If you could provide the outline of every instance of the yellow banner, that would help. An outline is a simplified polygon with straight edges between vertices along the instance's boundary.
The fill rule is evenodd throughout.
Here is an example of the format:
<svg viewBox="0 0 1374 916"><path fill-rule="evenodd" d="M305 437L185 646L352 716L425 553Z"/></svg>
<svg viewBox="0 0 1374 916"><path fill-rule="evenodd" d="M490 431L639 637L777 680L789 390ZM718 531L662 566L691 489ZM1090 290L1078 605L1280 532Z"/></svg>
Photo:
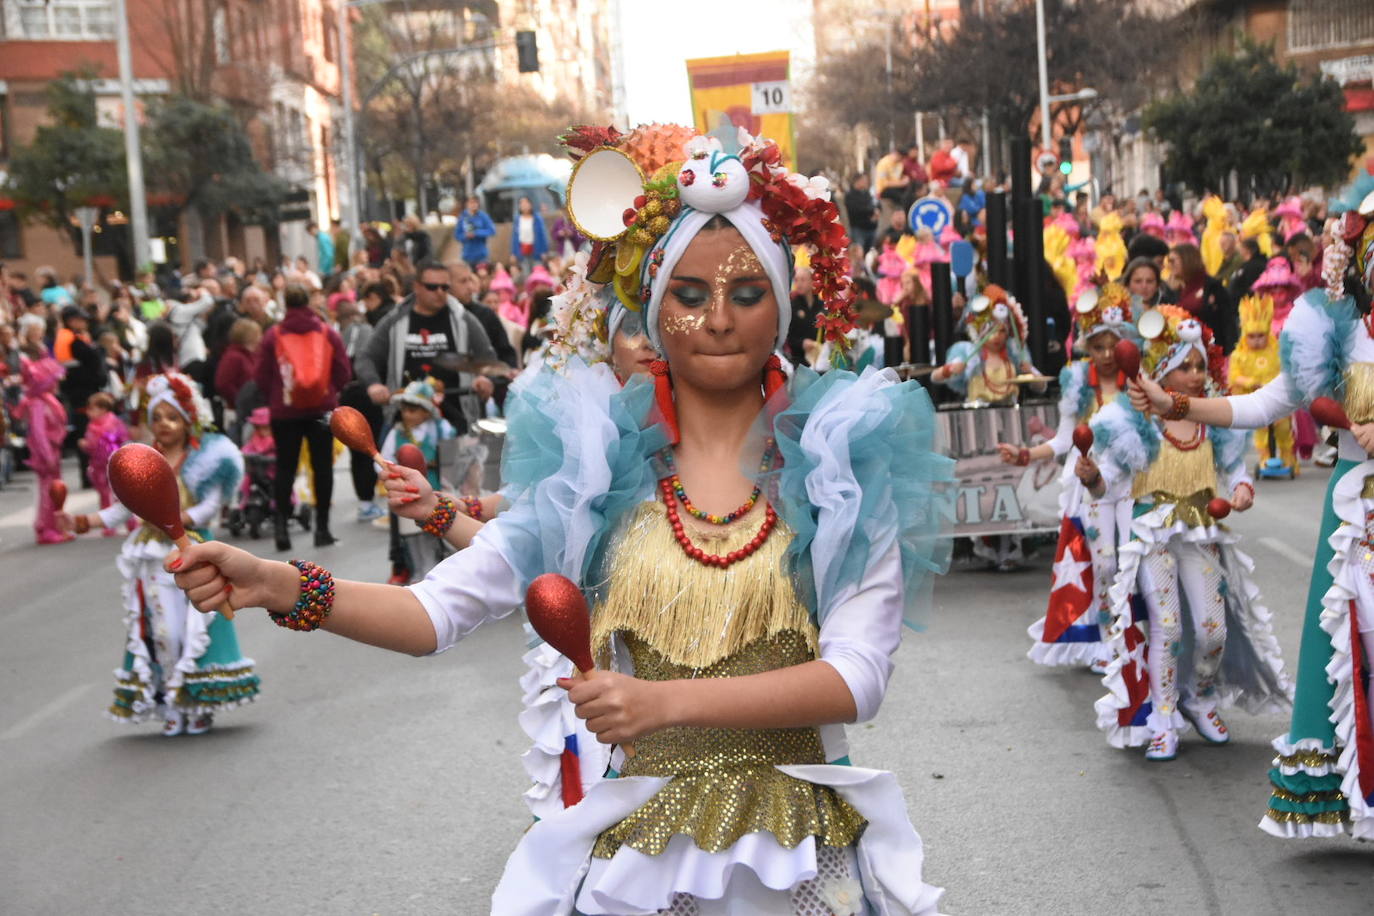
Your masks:
<svg viewBox="0 0 1374 916"><path fill-rule="evenodd" d="M686 60L696 130L704 134L711 133L718 135L730 125L743 127L755 136L764 136L777 142L787 167L795 169L795 147L793 133L789 51L779 51L723 57Z"/></svg>

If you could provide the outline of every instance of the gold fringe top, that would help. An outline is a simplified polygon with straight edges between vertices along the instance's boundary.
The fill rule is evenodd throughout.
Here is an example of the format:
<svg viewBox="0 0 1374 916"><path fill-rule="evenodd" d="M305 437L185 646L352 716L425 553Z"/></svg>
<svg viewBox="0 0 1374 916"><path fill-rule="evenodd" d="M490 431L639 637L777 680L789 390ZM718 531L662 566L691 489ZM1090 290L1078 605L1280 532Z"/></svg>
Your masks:
<svg viewBox="0 0 1374 916"><path fill-rule="evenodd" d="M1017 375L1016 369L1009 360L1004 358L995 363L984 361L982 371L972 375L968 384L968 401L982 401L990 404L1015 403L1018 393L1018 388L1011 380Z"/></svg>
<svg viewBox="0 0 1374 916"><path fill-rule="evenodd" d="M772 533L755 553L723 570L701 564L687 556L675 538L660 501L642 503L617 541L604 598L594 611L592 642L599 666L610 668L610 640L614 633L635 634L671 662L690 668L704 667L731 656L757 640L789 630L800 633L813 653L817 647L817 632L782 563L793 534L780 519ZM762 499L748 514L727 527L705 526L683 512L680 518L695 544L709 553L724 555L744 547L754 538L763 522L765 507Z"/></svg>
<svg viewBox="0 0 1374 916"><path fill-rule="evenodd" d="M1345 371L1345 390L1342 403L1350 420L1355 423L1368 423L1374 420L1374 363L1366 362L1352 362Z"/></svg>
<svg viewBox="0 0 1374 916"><path fill-rule="evenodd" d="M1178 449L1168 439L1161 436L1159 453L1155 461L1143 472L1137 475L1133 484L1132 497L1137 501L1152 499L1156 504L1171 503L1177 507L1167 524L1180 520L1191 527L1204 527L1212 523L1206 512L1206 504L1217 493L1217 476L1211 439L1206 437L1197 448L1187 451Z"/></svg>

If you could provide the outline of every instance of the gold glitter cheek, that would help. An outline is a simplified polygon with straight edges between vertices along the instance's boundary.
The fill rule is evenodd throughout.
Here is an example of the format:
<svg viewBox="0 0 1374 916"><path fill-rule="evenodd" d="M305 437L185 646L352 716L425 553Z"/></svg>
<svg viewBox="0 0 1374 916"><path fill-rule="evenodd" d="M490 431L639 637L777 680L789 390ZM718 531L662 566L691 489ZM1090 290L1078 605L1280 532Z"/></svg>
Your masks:
<svg viewBox="0 0 1374 916"><path fill-rule="evenodd" d="M674 316L665 316L661 321L663 333L669 335L687 335L702 329L706 322L706 314L687 314Z"/></svg>

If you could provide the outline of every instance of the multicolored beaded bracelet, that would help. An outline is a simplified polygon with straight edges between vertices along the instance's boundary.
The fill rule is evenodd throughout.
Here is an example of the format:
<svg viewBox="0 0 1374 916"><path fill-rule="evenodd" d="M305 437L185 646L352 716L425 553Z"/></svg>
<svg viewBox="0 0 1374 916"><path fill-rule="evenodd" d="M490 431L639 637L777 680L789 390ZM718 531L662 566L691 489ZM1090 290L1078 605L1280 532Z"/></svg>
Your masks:
<svg viewBox="0 0 1374 916"><path fill-rule="evenodd" d="M285 614L269 612L269 616L277 625L290 629L305 632L317 630L331 611L334 600L334 581L332 575L322 567L312 562L303 560L290 560L291 564L297 568L300 574L300 594L292 610Z"/></svg>
<svg viewBox="0 0 1374 916"><path fill-rule="evenodd" d="M420 526L423 531L441 539L451 527L457 515L457 507L455 501L445 493L436 493L436 507Z"/></svg>
<svg viewBox="0 0 1374 916"><path fill-rule="evenodd" d="M483 520L483 510L481 500L475 497L463 496L460 498L463 505L464 511L470 518L479 521Z"/></svg>

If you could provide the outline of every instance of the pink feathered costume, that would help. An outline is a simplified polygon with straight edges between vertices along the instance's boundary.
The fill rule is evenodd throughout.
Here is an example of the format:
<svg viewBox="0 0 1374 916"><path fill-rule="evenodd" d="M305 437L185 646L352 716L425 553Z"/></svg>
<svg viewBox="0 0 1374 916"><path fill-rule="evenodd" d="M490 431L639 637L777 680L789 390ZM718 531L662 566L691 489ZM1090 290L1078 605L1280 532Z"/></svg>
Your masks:
<svg viewBox="0 0 1374 916"><path fill-rule="evenodd" d="M100 508L104 509L113 504L114 499L107 475L107 467L110 456L121 446L131 439L124 422L115 414L107 411L102 417L91 420L80 446L89 456L89 474L91 482L98 494ZM118 532L114 529L105 529L105 536L115 536Z"/></svg>
<svg viewBox="0 0 1374 916"><path fill-rule="evenodd" d="M65 369L53 358L45 356L36 360L21 357L21 371L24 393L16 409L16 416L27 423L26 441L29 451L28 465L37 475L37 506L34 524L36 544L60 543L71 539L57 528L55 511L49 492L51 483L61 477L61 445L66 436L67 413L53 392L65 374Z"/></svg>

